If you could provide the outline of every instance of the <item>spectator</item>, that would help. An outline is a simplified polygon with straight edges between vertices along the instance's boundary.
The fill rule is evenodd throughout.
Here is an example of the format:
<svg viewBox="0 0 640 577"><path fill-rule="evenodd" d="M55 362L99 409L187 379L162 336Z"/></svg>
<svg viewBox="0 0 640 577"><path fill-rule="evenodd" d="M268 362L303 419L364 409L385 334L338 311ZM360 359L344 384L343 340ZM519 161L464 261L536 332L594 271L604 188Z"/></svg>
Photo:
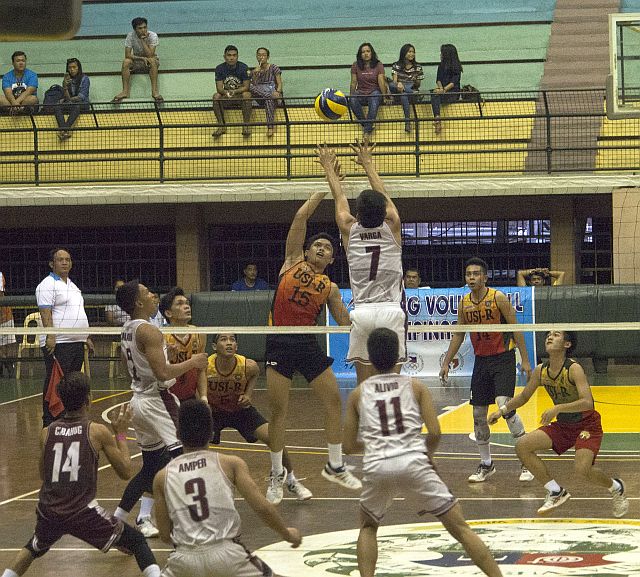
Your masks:
<svg viewBox="0 0 640 577"><path fill-rule="evenodd" d="M43 327L88 329L89 325L84 306L84 300L80 290L69 277L72 266L71 254L65 249L57 248L50 252L49 266L51 271L36 288L36 297ZM57 359L64 374L81 370L84 359L84 347L86 343L90 351L93 351L93 343L86 332L79 334L52 334L40 336L40 340L46 371L43 394L43 426L47 427L55 419L49 410L49 403L45 398L55 359Z"/></svg>
<svg viewBox="0 0 640 577"><path fill-rule="evenodd" d="M565 271L552 271L547 268L534 268L528 269L518 270L517 277L517 286L539 286L550 285L555 286L562 285L564 281Z"/></svg>
<svg viewBox="0 0 640 577"><path fill-rule="evenodd" d="M356 59L351 68L350 103L352 111L362 123L365 139L369 137L374 129L374 122L377 116L378 109L382 101L382 95L386 95L388 91L383 64L379 61L375 51L370 43L362 43L358 50ZM363 104L368 106L366 120L362 109Z"/></svg>
<svg viewBox="0 0 640 577"><path fill-rule="evenodd" d="M123 310L120 306L114 303L106 306L105 309L105 317L108 324L112 326L122 326L130 320L130 315ZM119 288L125 284L124 279L117 279L114 285L114 294L116 294Z"/></svg>
<svg viewBox="0 0 640 577"><path fill-rule="evenodd" d="M252 129L248 125L251 119L252 105L251 99L249 70L246 64L238 60L238 48L229 44L225 49L224 54L225 62L217 66L215 71L216 91L213 96L213 108L219 127L211 134L215 138L222 136L226 131L223 109L223 105L241 105L244 125L242 131L243 137L249 137Z"/></svg>
<svg viewBox="0 0 640 577"><path fill-rule="evenodd" d="M274 119L275 113L275 108L283 94L281 72L277 65L269 63L270 51L266 48L262 47L257 49L256 54L258 65L252 70L250 84L250 91L253 97L263 99L266 113L267 127L267 137L272 137L275 131Z"/></svg>
<svg viewBox="0 0 640 577"><path fill-rule="evenodd" d="M147 18L137 17L132 20L133 31L128 33L125 40L125 57L123 61L121 72L122 78L122 91L112 99L112 103L119 103L130 96L130 77L132 73L148 73L150 78L153 99L160 104L164 101L158 90L158 80L159 60L156 52L159 42L158 35L154 32L148 30Z"/></svg>
<svg viewBox="0 0 640 577"><path fill-rule="evenodd" d="M404 44L401 49L398 61L392 65L392 81L389 85L390 92L400 95L400 100L402 104L405 120L405 132L410 133L412 128L410 120L410 95L417 91L424 76L422 67L415 61L415 47L410 44Z"/></svg>
<svg viewBox="0 0 640 577"><path fill-rule="evenodd" d="M159 309L160 298L158 292L150 292L156 305L156 310L154 315L149 318L150 323L158 328L161 328L167 324L164 317Z"/></svg>
<svg viewBox="0 0 640 577"><path fill-rule="evenodd" d="M237 280L232 285L230 290L234 291L269 290L270 287L266 281L257 277L258 272L256 263L251 262L246 264L243 270L243 277Z"/></svg>
<svg viewBox="0 0 640 577"><path fill-rule="evenodd" d="M11 334L0 335L0 377L4 375L4 371L6 368L9 378L13 377L14 369L13 358L15 354L16 342L15 335ZM0 328L14 328L14 323L11 307L4 307L0 306ZM0 299L4 298L5 284L5 278L2 272L0 272Z"/></svg>
<svg viewBox="0 0 640 577"><path fill-rule="evenodd" d="M459 99L461 75L463 68L459 59L457 50L455 46L451 44L445 44L441 46L441 60L437 70L436 87L432 92L431 97L431 102L434 119L434 129L437 135L441 132L442 128L440 117L441 105L453 102Z"/></svg>
<svg viewBox="0 0 640 577"><path fill-rule="evenodd" d="M21 51L17 51L12 54L13 69L3 75L2 80L2 94L0 94L0 107L9 107L8 114L30 114L34 112L39 102L37 96L38 78L36 73L26 68L27 57L25 53Z"/></svg>
<svg viewBox="0 0 640 577"><path fill-rule="evenodd" d="M81 112L87 112L89 109L89 98L90 80L88 76L83 73L81 62L76 58L71 58L67 60L66 71L63 82L63 88L64 94L63 98L59 101L59 105L54 107L54 111L59 128L61 129L58 136L61 141L69 139L72 135L70 129L75 123ZM65 122L64 114L69 114Z"/></svg>
<svg viewBox="0 0 640 577"><path fill-rule="evenodd" d="M409 268L405 270L404 279L404 284L405 288L410 289L415 289L420 288L421 282L421 278L419 272L416 268Z"/></svg>

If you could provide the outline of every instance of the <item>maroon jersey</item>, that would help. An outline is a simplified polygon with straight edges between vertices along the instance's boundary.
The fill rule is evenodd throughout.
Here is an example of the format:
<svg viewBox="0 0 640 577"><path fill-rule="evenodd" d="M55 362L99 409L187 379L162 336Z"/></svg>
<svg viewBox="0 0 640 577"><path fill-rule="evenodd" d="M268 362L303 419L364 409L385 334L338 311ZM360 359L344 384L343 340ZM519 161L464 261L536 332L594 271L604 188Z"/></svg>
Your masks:
<svg viewBox="0 0 640 577"><path fill-rule="evenodd" d="M89 439L89 426L90 422L88 418L70 418L64 417L49 425L43 455L43 473L44 481L40 491L38 509L44 517L66 518L87 506L95 497L96 493L98 466L98 455Z"/></svg>

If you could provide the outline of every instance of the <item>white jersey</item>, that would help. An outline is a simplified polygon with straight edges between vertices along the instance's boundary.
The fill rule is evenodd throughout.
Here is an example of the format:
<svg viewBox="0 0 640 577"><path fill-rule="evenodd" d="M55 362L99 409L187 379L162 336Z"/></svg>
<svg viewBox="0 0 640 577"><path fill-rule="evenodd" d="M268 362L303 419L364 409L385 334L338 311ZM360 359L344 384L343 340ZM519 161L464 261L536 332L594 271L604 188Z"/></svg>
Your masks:
<svg viewBox="0 0 640 577"><path fill-rule="evenodd" d="M145 355L137 348L136 333L138 327L145 323L150 325L149 321L142 319L128 320L123 326L121 334L121 347L126 357L128 370L132 379L131 388L135 393L153 393L157 394L160 390L167 389L175 383L175 378L168 381L159 381L154 374ZM163 338L163 344L164 356L168 364L167 355L167 344Z"/></svg>
<svg viewBox="0 0 640 577"><path fill-rule="evenodd" d="M217 452L202 450L184 454L172 460L166 467L165 496L168 512L173 524L171 536L176 548L205 546L227 539L236 538L240 531L240 517L234 505L234 487L221 468Z"/></svg>
<svg viewBox="0 0 640 577"><path fill-rule="evenodd" d="M394 457L414 452L426 453L426 443L421 433L423 424L420 409L413 391L411 376L396 374L380 374L368 378L360 385L361 391L359 409L359 437L365 445L363 463Z"/></svg>
<svg viewBox="0 0 640 577"><path fill-rule="evenodd" d="M352 225L349 235L349 241L346 253L349 266L350 282L355 305L366 303L400 303L403 296L403 274L401 254L401 247L397 242L388 224L384 222L380 227L370 228L363 227L358 221Z"/></svg>

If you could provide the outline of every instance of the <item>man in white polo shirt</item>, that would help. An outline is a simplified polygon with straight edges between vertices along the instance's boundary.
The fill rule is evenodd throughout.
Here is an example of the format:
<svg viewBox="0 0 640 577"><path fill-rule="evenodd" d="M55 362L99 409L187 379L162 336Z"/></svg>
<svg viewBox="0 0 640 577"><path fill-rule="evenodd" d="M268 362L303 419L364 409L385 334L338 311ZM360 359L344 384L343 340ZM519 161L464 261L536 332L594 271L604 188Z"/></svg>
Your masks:
<svg viewBox="0 0 640 577"><path fill-rule="evenodd" d="M70 254L66 249L56 248L50 252L49 265L52 271L36 288L36 298L44 327L88 329L89 325L84 306L84 301L81 291L69 278L72 262ZM85 331L80 334L41 335L40 339L46 370L43 394L43 427L47 427L54 420L45 397L53 366L54 356L58 361L64 374L81 370L84 358L84 350L85 342L93 351L93 344Z"/></svg>

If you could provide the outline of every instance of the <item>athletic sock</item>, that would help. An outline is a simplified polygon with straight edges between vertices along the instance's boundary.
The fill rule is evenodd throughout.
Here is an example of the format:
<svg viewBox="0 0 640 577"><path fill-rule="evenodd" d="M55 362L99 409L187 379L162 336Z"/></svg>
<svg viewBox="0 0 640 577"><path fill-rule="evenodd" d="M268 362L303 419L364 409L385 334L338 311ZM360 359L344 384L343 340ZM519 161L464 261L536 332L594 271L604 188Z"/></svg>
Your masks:
<svg viewBox="0 0 640 577"><path fill-rule="evenodd" d="M334 469L338 469L343 466L342 443L334 444L329 443L328 446L329 458L329 462L330 466Z"/></svg>
<svg viewBox="0 0 640 577"><path fill-rule="evenodd" d="M161 576L161 572L159 567L157 564L153 564L148 566L142 571L143 576L146 577L159 577Z"/></svg>
<svg viewBox="0 0 640 577"><path fill-rule="evenodd" d="M276 476L280 475L283 471L283 466L282 462L283 450L275 452L273 451L270 452L272 467L272 471Z"/></svg>
<svg viewBox="0 0 640 577"><path fill-rule="evenodd" d="M562 487L553 479L552 480L545 484L544 486L549 492L554 493L558 493L562 491Z"/></svg>
<svg viewBox="0 0 640 577"><path fill-rule="evenodd" d="M490 445L488 444L478 444L478 450L481 458L482 464L489 466L492 463Z"/></svg>
<svg viewBox="0 0 640 577"><path fill-rule="evenodd" d="M114 512L114 516L119 519L124 521L128 518L129 512L124 510L120 507L117 507L116 511Z"/></svg>
<svg viewBox="0 0 640 577"><path fill-rule="evenodd" d="M19 577L18 573L10 569L5 569L4 573L3 571L2 577Z"/></svg>
<svg viewBox="0 0 640 577"><path fill-rule="evenodd" d="M622 486L616 479L612 479L612 484L610 488L608 489L610 493L621 492L622 490Z"/></svg>
<svg viewBox="0 0 640 577"><path fill-rule="evenodd" d="M287 484L290 484L295 483L297 479L296 478L293 472L294 471L289 471L286 480Z"/></svg>
<svg viewBox="0 0 640 577"><path fill-rule="evenodd" d="M141 501L140 510L137 519L139 521L146 517L150 517L154 502L154 500L152 497L142 496Z"/></svg>

